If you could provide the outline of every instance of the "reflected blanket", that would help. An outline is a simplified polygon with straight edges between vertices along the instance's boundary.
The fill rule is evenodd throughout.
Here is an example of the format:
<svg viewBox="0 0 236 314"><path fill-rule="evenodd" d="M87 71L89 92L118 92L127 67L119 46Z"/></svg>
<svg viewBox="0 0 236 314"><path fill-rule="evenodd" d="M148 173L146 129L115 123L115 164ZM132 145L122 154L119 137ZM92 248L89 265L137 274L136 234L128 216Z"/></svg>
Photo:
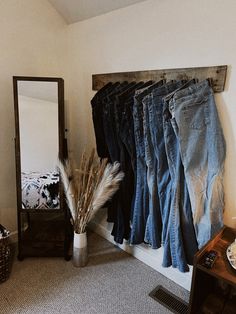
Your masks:
<svg viewBox="0 0 236 314"><path fill-rule="evenodd" d="M22 173L22 208L27 209L59 209L59 173L55 172L48 172L44 174L39 173L35 172L29 173Z"/></svg>

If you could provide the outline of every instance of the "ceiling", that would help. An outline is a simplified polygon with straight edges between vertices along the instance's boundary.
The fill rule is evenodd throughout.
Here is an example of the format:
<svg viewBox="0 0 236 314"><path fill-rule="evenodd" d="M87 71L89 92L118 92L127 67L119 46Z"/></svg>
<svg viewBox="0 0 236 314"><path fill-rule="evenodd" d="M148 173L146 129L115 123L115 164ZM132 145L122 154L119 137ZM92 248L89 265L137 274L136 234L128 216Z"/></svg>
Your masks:
<svg viewBox="0 0 236 314"><path fill-rule="evenodd" d="M52 5L63 17L68 24L74 23L80 21L112 11L121 8L140 2L147 1L145 0L48 0Z"/></svg>

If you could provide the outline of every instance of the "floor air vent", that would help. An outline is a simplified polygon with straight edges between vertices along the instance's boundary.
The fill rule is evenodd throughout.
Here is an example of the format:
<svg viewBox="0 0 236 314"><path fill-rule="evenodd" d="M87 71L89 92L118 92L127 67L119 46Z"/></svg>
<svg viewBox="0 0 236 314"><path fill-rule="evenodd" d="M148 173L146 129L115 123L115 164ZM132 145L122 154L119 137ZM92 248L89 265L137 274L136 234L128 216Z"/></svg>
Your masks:
<svg viewBox="0 0 236 314"><path fill-rule="evenodd" d="M161 286L158 286L148 295L164 306L174 313L179 314L187 314L188 312L188 304L184 301L167 290Z"/></svg>

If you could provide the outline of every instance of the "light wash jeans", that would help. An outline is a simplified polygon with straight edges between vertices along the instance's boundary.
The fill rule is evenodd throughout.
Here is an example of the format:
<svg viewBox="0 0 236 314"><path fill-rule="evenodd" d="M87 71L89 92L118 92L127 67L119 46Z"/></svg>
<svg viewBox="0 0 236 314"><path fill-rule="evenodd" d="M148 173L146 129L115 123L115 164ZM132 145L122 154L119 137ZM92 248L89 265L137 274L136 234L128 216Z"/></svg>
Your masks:
<svg viewBox="0 0 236 314"><path fill-rule="evenodd" d="M197 247L194 229L190 202L186 186L186 182L183 171L179 149L179 145L171 121L171 115L165 102L163 102L163 97L169 94L179 88L186 86L185 82L180 81L176 82L170 82L163 86L155 90L152 94L153 103L149 106L150 122L152 133L153 144L155 148L155 153L158 163L157 171L158 181L158 189L161 208L163 225L162 240L164 252L163 261L163 266L167 267L171 266L176 267L183 272L188 270L188 263L191 263L194 253L196 253Z"/></svg>
<svg viewBox="0 0 236 314"><path fill-rule="evenodd" d="M193 85L175 93L169 104L169 109L172 116L172 123L176 124L175 131L179 140L181 156L188 189L189 192L195 231L199 249L223 226L223 211L224 207L223 186L223 173L226 150L225 140L218 115L214 99L214 94L207 80Z"/></svg>

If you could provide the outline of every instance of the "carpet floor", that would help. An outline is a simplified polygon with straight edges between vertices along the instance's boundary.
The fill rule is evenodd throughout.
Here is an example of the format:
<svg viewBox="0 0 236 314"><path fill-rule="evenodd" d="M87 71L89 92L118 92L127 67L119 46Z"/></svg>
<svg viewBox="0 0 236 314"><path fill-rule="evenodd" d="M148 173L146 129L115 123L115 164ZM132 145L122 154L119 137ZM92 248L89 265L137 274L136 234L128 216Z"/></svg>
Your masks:
<svg viewBox="0 0 236 314"><path fill-rule="evenodd" d="M89 262L87 266L83 268L75 268L70 260L68 263L61 258L27 258L21 262L15 260L13 266L10 277L6 282L0 284L0 313L9 314L16 314L20 313L33 314L54 314L62 313L68 314L72 313L91 314L163 314L172 313L148 295L157 285L161 285L186 301L188 301L189 295L188 291L177 285L162 275L112 244L94 233L89 233L88 237L89 249Z"/></svg>

